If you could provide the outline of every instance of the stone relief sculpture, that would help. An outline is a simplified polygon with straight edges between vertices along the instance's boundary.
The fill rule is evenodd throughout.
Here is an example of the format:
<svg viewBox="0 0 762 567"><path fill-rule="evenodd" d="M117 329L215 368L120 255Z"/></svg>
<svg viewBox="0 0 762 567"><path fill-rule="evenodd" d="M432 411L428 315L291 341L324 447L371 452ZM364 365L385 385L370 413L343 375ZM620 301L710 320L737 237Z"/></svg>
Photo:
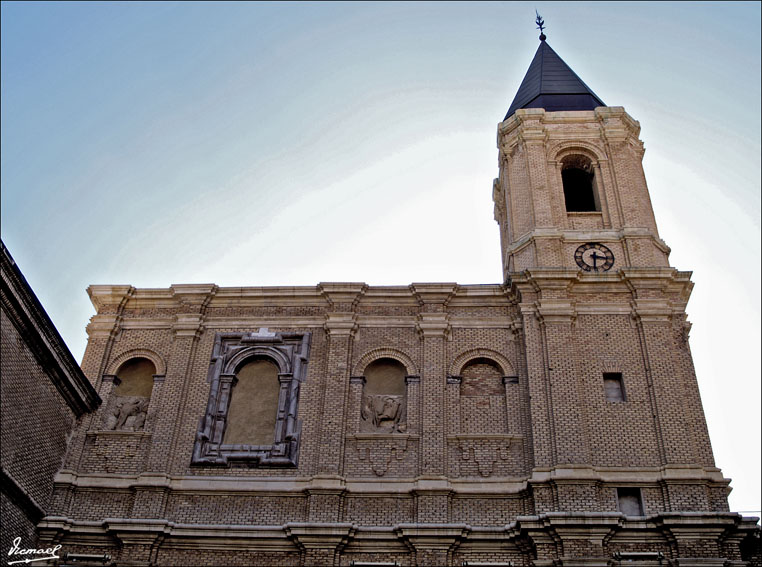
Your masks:
<svg viewBox="0 0 762 567"><path fill-rule="evenodd" d="M401 433L406 431L406 425L402 423L404 412L404 396L380 394L372 395L367 394L363 396L361 408L361 416L363 423L362 431L395 432Z"/></svg>
<svg viewBox="0 0 762 567"><path fill-rule="evenodd" d="M387 358L381 358L372 362L365 368L364 375L365 381L360 402L360 432L367 433L406 433L406 389L405 384L406 368L398 360Z"/></svg>
<svg viewBox="0 0 762 567"><path fill-rule="evenodd" d="M149 402L149 398L135 397L118 397L107 416L105 426L105 430L127 430L138 431L144 429L148 406Z"/></svg>

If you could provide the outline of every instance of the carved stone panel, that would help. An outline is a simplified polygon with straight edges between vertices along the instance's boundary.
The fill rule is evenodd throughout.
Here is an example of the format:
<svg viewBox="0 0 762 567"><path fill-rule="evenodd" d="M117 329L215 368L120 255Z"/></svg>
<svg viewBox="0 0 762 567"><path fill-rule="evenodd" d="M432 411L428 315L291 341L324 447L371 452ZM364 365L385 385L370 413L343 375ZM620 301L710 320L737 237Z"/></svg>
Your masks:
<svg viewBox="0 0 762 567"><path fill-rule="evenodd" d="M475 435L462 434L448 437L448 444L450 457L450 470L452 475L458 477L517 477L523 475L523 459L522 436L514 435L489 434Z"/></svg>
<svg viewBox="0 0 762 567"><path fill-rule="evenodd" d="M405 416L406 410L405 396L400 395L370 394L365 394L362 399L361 412L361 432L401 433L406 431Z"/></svg>
<svg viewBox="0 0 762 567"><path fill-rule="evenodd" d="M142 431L144 429L148 410L149 398L135 396L114 396L109 403L109 407L106 411L104 425L104 430Z"/></svg>

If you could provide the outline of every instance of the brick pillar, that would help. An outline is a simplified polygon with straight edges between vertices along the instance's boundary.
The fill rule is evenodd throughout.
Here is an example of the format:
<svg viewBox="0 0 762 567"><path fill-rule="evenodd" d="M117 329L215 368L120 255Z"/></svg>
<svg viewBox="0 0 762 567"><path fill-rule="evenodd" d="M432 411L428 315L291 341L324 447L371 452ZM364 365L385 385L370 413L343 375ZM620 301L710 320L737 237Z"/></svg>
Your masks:
<svg viewBox="0 0 762 567"><path fill-rule="evenodd" d="M542 330L537 314L534 302L535 293L522 290L520 307L522 316L526 347L527 375L531 432L533 445L534 466L544 468L551 467L555 460L555 443L551 404Z"/></svg>
<svg viewBox="0 0 762 567"><path fill-rule="evenodd" d="M633 282L635 286L640 287L636 292L633 315L637 323L654 416L654 426L658 436L661 459L663 465L694 463L693 433L686 419L693 412L700 412L701 408L690 407L691 398L686 398L687 390L683 374L688 370L679 364L680 358L675 356L671 319L672 309L666 298L642 299L650 294L661 296L662 292L648 289L645 282Z"/></svg>
<svg viewBox="0 0 762 567"><path fill-rule="evenodd" d="M191 460L185 451L175 452L178 430L182 423L181 417L185 409L186 391L191 381L206 383L206 375L189 376L199 339L204 331L204 313L206 306L216 291L216 286L209 284L172 285L173 295L185 312L177 314L172 328L174 336L167 362L166 376L161 387L161 399L157 400L150 454L147 460L146 470L154 472L171 472L184 470ZM212 352L208 352L204 358L208 359ZM180 458L188 459L181 463Z"/></svg>
<svg viewBox="0 0 762 567"><path fill-rule="evenodd" d="M337 475L342 473L346 425L346 410L350 389L350 364L354 339L358 326L354 309L367 288L367 284L359 283L336 284L332 283L321 283L318 287L330 307L324 327L327 334L327 361L325 370L322 418L318 453L319 453L318 475Z"/></svg>
<svg viewBox="0 0 762 567"><path fill-rule="evenodd" d="M63 469L75 469L80 461L86 442L86 431L101 429L103 411L106 399L102 393L101 377L106 371L113 345L121 331L120 324L124 307L135 290L130 286L90 286L87 291L97 312L91 319L87 327L88 341L81 365L82 370L98 392L103 401L97 411L83 416L80 424L75 429L64 459ZM110 382L107 387L110 394L112 386Z"/></svg>
<svg viewBox="0 0 762 567"><path fill-rule="evenodd" d="M446 424L447 448L447 456L446 460L448 476L455 477L459 476L459 452L453 444L452 438L461 433L460 404L460 388L463 377L457 376L447 376L446 383L445 405L448 418Z"/></svg>
<svg viewBox="0 0 762 567"><path fill-rule="evenodd" d="M576 362L574 334L572 328L575 314L572 302L562 299L549 299L542 298L538 312L544 333L546 354L548 367L549 391L553 417L556 454L555 464L590 464L590 459L587 427L586 402L580 395L580 377Z"/></svg>
<svg viewBox="0 0 762 567"><path fill-rule="evenodd" d="M444 401L446 381L445 350L445 342L449 336L450 328L446 306L456 289L456 284L412 284L411 288L420 306L417 325L417 330L423 342L423 362L421 370L421 476L443 476L445 472L445 405ZM435 521L446 521L445 517Z"/></svg>

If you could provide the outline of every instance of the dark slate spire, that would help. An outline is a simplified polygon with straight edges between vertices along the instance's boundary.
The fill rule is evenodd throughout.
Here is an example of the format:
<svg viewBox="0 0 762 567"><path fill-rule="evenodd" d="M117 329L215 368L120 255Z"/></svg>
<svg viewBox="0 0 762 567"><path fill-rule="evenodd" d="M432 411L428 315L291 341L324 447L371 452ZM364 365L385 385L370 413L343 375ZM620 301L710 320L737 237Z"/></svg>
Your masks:
<svg viewBox="0 0 762 567"><path fill-rule="evenodd" d="M548 111L591 110L599 106L606 106L601 100L572 70L555 52L546 42L543 33L540 37L541 42L517 93L504 119L510 118L518 108L543 108Z"/></svg>

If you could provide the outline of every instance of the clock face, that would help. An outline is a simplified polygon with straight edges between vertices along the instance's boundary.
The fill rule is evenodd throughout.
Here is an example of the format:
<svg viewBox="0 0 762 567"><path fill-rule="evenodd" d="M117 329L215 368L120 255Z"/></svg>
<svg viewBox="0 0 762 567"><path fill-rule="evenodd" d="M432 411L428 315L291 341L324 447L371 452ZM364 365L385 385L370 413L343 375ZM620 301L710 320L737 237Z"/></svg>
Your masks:
<svg viewBox="0 0 762 567"><path fill-rule="evenodd" d="M611 250L602 244L596 243L587 243L578 247L575 253L575 261L584 271L591 272L604 272L609 270L614 264L614 256Z"/></svg>

